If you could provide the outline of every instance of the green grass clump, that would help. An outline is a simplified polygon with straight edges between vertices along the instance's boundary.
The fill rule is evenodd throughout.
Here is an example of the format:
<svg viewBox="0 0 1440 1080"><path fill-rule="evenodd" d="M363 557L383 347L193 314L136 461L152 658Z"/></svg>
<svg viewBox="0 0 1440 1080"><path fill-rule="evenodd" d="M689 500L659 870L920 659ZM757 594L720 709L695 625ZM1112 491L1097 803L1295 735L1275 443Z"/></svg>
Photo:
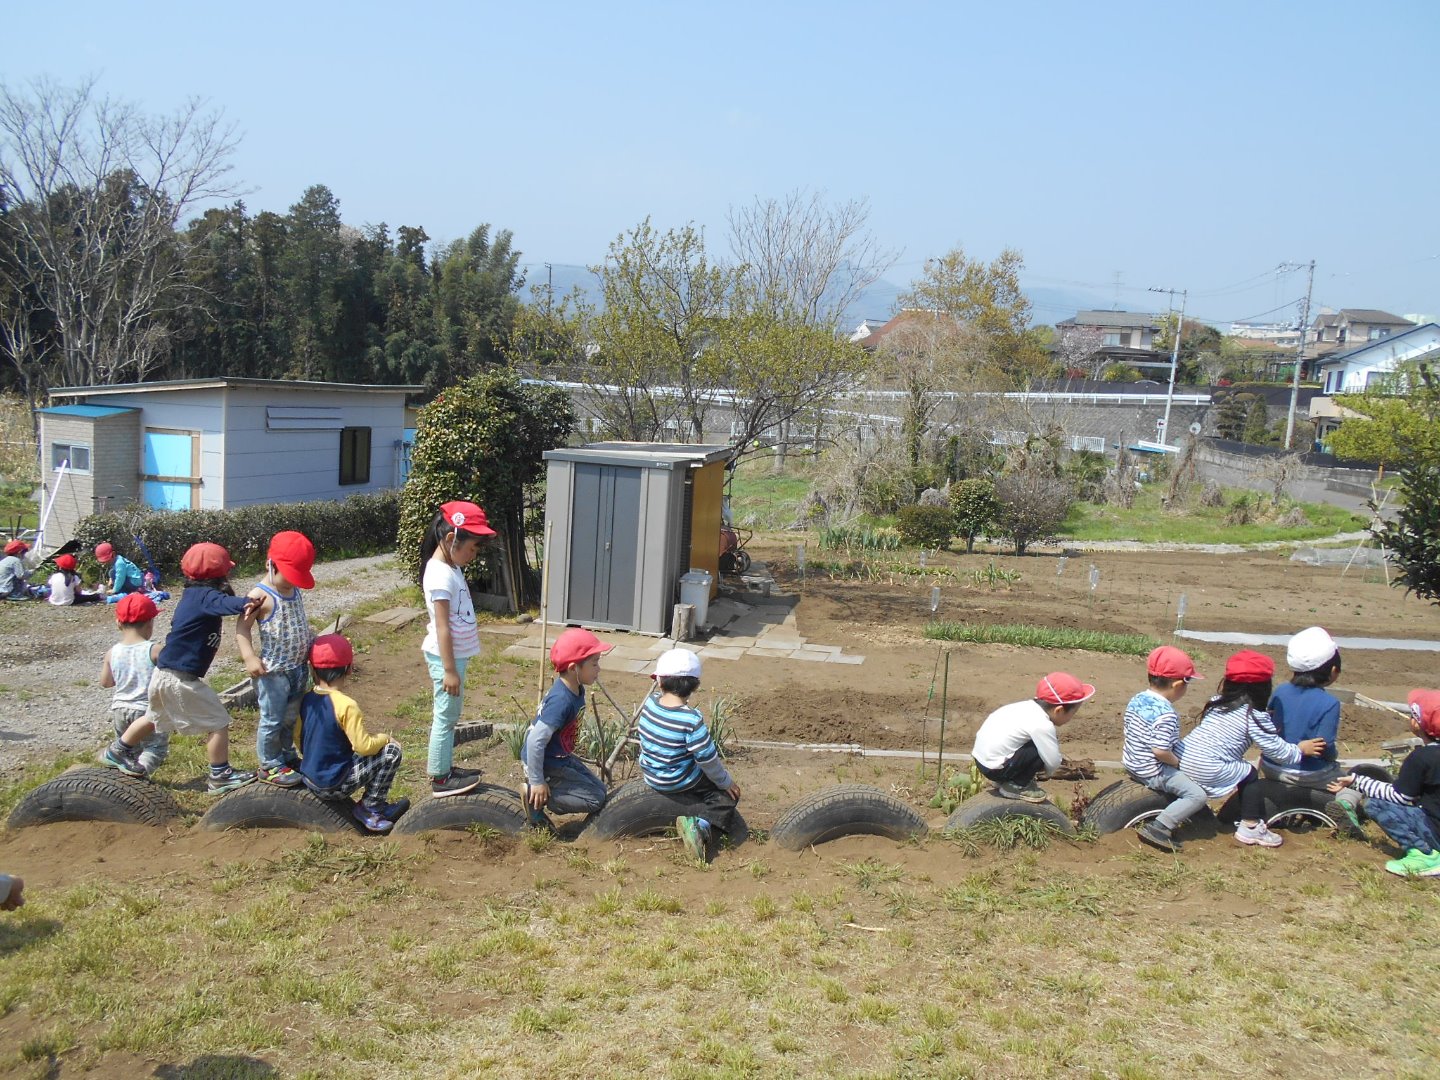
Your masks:
<svg viewBox="0 0 1440 1080"><path fill-rule="evenodd" d="M1049 627L1019 624L971 624L942 621L928 623L923 634L928 639L977 643L998 643L1049 649L1073 649L1125 655L1145 656L1162 642L1144 635L1118 633L1059 627Z"/></svg>
<svg viewBox="0 0 1440 1080"><path fill-rule="evenodd" d="M1367 527L1367 519L1335 506L1282 500L1282 509L1297 508L1303 512L1309 524L1284 527L1272 519L1242 524L1226 523L1235 502L1243 496L1257 500L1257 494L1226 490L1224 504L1211 507L1188 504L1181 513L1161 506L1161 485L1151 485L1137 495L1132 507L1080 502L1073 505L1058 533L1062 538L1080 541L1103 541L1126 540L1146 542L1215 544L1246 544L1273 541L1316 539Z"/></svg>

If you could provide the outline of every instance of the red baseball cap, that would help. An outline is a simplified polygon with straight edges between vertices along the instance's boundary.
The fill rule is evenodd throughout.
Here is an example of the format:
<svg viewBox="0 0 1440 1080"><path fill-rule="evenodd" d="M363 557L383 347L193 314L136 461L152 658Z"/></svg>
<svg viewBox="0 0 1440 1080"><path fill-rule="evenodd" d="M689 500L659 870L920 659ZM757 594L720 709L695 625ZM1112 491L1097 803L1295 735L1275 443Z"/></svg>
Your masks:
<svg viewBox="0 0 1440 1080"><path fill-rule="evenodd" d="M454 528L480 536L496 535L495 531L488 526L488 521L485 511L474 503L463 501L452 501L441 505L440 511L447 524Z"/></svg>
<svg viewBox="0 0 1440 1080"><path fill-rule="evenodd" d="M136 624L150 621L157 617L159 609L153 600L143 593L131 593L126 595L117 602L115 612L117 623L124 625Z"/></svg>
<svg viewBox="0 0 1440 1080"><path fill-rule="evenodd" d="M69 554L63 554L55 558L55 564L60 570L67 571L75 571L77 562L74 556Z"/></svg>
<svg viewBox="0 0 1440 1080"><path fill-rule="evenodd" d="M6 556L19 555L24 553L30 550L30 546L23 540L13 539L6 543L3 550Z"/></svg>
<svg viewBox="0 0 1440 1080"><path fill-rule="evenodd" d="M225 578L236 565L225 548L217 543L203 542L191 546L185 553L181 560L181 569L184 576L192 580L204 580Z"/></svg>
<svg viewBox="0 0 1440 1080"><path fill-rule="evenodd" d="M1241 650L1228 658L1224 672L1224 679L1231 682L1246 683L1257 683L1273 680L1275 666L1272 659L1253 650Z"/></svg>
<svg viewBox="0 0 1440 1080"><path fill-rule="evenodd" d="M1421 728L1429 738L1440 739L1440 690L1422 689L1411 690L1407 700L1410 707L1412 717L1419 722Z"/></svg>
<svg viewBox="0 0 1440 1080"><path fill-rule="evenodd" d="M312 571L316 553L313 543L302 533L295 531L285 531L275 534L270 543L267 557L291 584L303 589L312 589L315 583Z"/></svg>
<svg viewBox="0 0 1440 1080"><path fill-rule="evenodd" d="M108 542L101 542L94 550L94 557L100 562L107 563L113 559L115 554L113 546Z"/></svg>
<svg viewBox="0 0 1440 1080"><path fill-rule="evenodd" d="M1053 672L1043 677L1037 684L1035 696L1039 700L1056 705L1074 705L1088 700L1097 691L1094 685L1084 683L1067 673L1061 672Z"/></svg>
<svg viewBox="0 0 1440 1080"><path fill-rule="evenodd" d="M310 648L310 661L314 667L322 669L335 669L350 667L353 662L353 647L346 637L339 634L327 634L316 638Z"/></svg>
<svg viewBox="0 0 1440 1080"><path fill-rule="evenodd" d="M1152 651L1147 658L1147 671L1149 675L1164 678L1179 679L1199 679L1204 677L1197 674L1192 660L1184 651L1172 646L1160 646Z"/></svg>
<svg viewBox="0 0 1440 1080"><path fill-rule="evenodd" d="M594 655L603 655L614 647L603 642L591 631L575 626L562 632L551 646L550 655L552 663L557 672L562 672Z"/></svg>

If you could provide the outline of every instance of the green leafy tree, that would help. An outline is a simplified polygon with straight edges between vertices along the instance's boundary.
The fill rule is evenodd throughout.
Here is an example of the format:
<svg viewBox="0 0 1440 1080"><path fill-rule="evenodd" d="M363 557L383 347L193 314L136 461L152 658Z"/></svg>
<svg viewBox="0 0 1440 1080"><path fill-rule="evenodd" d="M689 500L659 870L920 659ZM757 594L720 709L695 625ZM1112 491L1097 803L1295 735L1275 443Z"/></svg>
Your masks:
<svg viewBox="0 0 1440 1080"><path fill-rule="evenodd" d="M914 504L901 507L897 515L897 529L903 542L908 545L948 549L951 539L955 534L955 518L948 506Z"/></svg>
<svg viewBox="0 0 1440 1080"><path fill-rule="evenodd" d="M1360 416L1346 418L1328 440L1331 451L1341 458L1400 467L1410 461L1440 458L1440 411L1431 399L1432 392L1417 369L1414 392L1405 397L1375 393L1351 394L1337 397L1337 403Z"/></svg>
<svg viewBox="0 0 1440 1080"><path fill-rule="evenodd" d="M1409 467L1404 471L1401 492L1404 502L1392 520L1374 530L1374 536L1392 556L1401 570L1394 584L1405 586L1406 592L1440 605L1440 459L1432 456Z"/></svg>
<svg viewBox="0 0 1440 1080"><path fill-rule="evenodd" d="M967 553L973 553L975 540L993 526L999 509L993 480L985 478L971 478L952 483L949 494L950 507L954 516L956 534L965 538Z"/></svg>
<svg viewBox="0 0 1440 1080"><path fill-rule="evenodd" d="M520 306L518 294L526 279L519 266L520 252L514 249L512 232L503 229L491 236L491 226L483 223L466 238L441 248L435 255L433 293L437 362L422 381L433 391L503 361L504 344Z"/></svg>
<svg viewBox="0 0 1440 1080"><path fill-rule="evenodd" d="M1185 319L1181 330L1176 379L1177 383L1194 384L1205 382L1207 371L1219 371L1223 366L1222 361L1224 338L1214 326L1192 319ZM1154 341L1154 348L1169 358L1173 349L1176 327L1180 317L1176 312L1168 312L1157 320L1159 330Z"/></svg>
<svg viewBox="0 0 1440 1080"><path fill-rule="evenodd" d="M539 599L539 578L528 566L525 541L527 512L541 504L535 486L544 474L543 452L566 443L576 422L567 394L558 388L524 384L513 370L491 369L445 389L420 412L410 478L403 492L398 549L411 575L418 581L421 573L420 554L422 541L441 503L452 500L471 500L486 510L502 552L499 567L491 559L475 569L472 580L485 570L502 578L516 606L530 606Z"/></svg>
<svg viewBox="0 0 1440 1080"><path fill-rule="evenodd" d="M1251 406L1256 399L1256 395L1245 393L1230 393L1221 400L1217 409L1216 428L1218 435L1222 438L1234 441L1243 441L1247 419Z"/></svg>
<svg viewBox="0 0 1440 1080"><path fill-rule="evenodd" d="M1241 437L1244 442L1259 445L1266 445L1268 441L1269 429L1268 407L1263 396L1254 395L1247 408L1245 422Z"/></svg>

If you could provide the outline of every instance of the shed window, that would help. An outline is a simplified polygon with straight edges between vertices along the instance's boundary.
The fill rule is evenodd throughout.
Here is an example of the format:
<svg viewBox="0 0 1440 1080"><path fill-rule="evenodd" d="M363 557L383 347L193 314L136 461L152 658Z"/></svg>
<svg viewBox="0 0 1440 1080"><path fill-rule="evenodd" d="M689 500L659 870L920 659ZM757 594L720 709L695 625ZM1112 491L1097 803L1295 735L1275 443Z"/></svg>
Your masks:
<svg viewBox="0 0 1440 1080"><path fill-rule="evenodd" d="M339 481L340 485L364 484L370 481L371 427L347 427L341 429Z"/></svg>
<svg viewBox="0 0 1440 1080"><path fill-rule="evenodd" d="M58 470L63 463L68 463L68 471L88 474L91 470L91 453L89 445L52 443L52 469Z"/></svg>

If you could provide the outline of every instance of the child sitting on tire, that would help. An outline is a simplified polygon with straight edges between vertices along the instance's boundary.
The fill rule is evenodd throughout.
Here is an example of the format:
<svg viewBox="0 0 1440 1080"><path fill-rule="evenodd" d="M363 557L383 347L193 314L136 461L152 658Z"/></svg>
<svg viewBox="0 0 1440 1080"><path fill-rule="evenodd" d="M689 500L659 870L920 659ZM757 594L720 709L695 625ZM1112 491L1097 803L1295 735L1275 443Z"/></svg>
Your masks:
<svg viewBox="0 0 1440 1080"><path fill-rule="evenodd" d="M741 791L721 761L717 746L700 713L687 703L700 684L701 658L687 649L672 649L658 657L654 677L660 694L647 697L639 713L638 732L641 746L639 764L647 786L670 797L676 807L676 829L690 854L702 862L708 861L712 829L730 833Z"/></svg>
<svg viewBox="0 0 1440 1080"><path fill-rule="evenodd" d="M1218 692L1204 707L1199 725L1182 740L1180 748L1181 771L1213 798L1222 798L1237 790L1240 816L1235 835L1238 844L1278 848L1284 841L1266 825L1265 798L1283 802L1288 794L1283 784L1262 778L1244 756L1253 744L1266 756L1285 765L1297 764L1302 757L1319 757L1325 750L1324 739L1310 738L1293 745L1281 737L1265 708L1271 696L1274 664L1267 656L1245 649L1228 658Z"/></svg>
<svg viewBox="0 0 1440 1080"><path fill-rule="evenodd" d="M1423 745L1407 755L1393 784L1352 772L1335 780L1328 788L1333 792L1339 793L1351 788L1365 796L1365 811L1405 853L1403 857L1385 864L1385 871L1402 876L1440 877L1440 689L1415 689L1408 696L1411 731L1423 740Z"/></svg>
<svg viewBox="0 0 1440 1080"><path fill-rule="evenodd" d="M522 760L525 776L524 801L530 826L549 830L553 827L545 811L547 806L561 814L594 814L603 807L608 796L606 785L573 754L586 701L585 688L599 680L601 656L613 649L585 628L571 627L562 632L552 645L549 656L558 675L526 731Z"/></svg>
<svg viewBox="0 0 1440 1080"><path fill-rule="evenodd" d="M322 800L348 800L356 790L364 788L364 795L351 809L356 820L369 832L386 833L409 807L407 798L388 803L389 792L402 760L401 746L387 735L367 732L362 712L354 700L339 691L353 664L353 647L340 633L318 636L309 648L309 659L315 687L301 699L294 737L302 752L297 769L305 785Z"/></svg>
<svg viewBox="0 0 1440 1080"><path fill-rule="evenodd" d="M1144 822L1136 831L1142 840L1165 851L1178 852L1181 847L1172 832L1206 805L1206 792L1179 770L1180 722L1175 708L1192 680L1201 678L1188 654L1172 646L1159 646L1146 658L1149 687L1133 697L1124 711L1122 763L1131 779L1151 790L1175 797L1156 819Z"/></svg>
<svg viewBox="0 0 1440 1080"><path fill-rule="evenodd" d="M160 647L152 641L154 619L159 615L157 605L144 593L131 593L120 598L115 608L115 616L120 629L120 641L111 647L103 661L99 681L103 688L114 688L111 705L112 726L117 737L123 736L132 724L146 715L148 704L148 688ZM169 733L157 732L140 744L137 761L148 778L168 757Z"/></svg>
<svg viewBox="0 0 1440 1080"><path fill-rule="evenodd" d="M1096 688L1065 672L1053 672L1038 681L1034 698L1007 705L990 713L977 732L971 754L980 773L996 783L996 794L1002 798L1039 803L1048 801L1049 796L1034 781L1042 771L1048 775L1060 766L1062 759L1057 729L1073 719L1081 705L1093 696Z"/></svg>

